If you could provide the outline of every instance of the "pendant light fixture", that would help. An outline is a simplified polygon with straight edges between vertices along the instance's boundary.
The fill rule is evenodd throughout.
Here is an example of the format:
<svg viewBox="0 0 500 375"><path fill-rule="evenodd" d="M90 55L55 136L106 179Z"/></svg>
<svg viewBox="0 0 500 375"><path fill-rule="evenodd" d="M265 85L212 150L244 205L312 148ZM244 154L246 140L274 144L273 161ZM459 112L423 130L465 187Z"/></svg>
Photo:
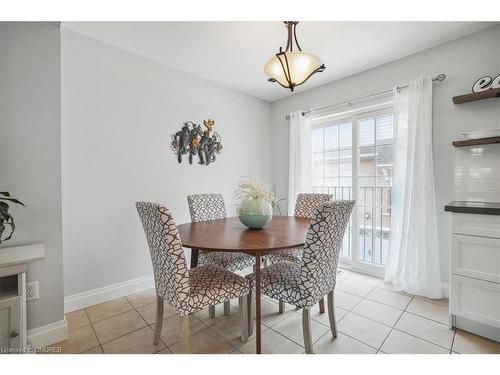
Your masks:
<svg viewBox="0 0 500 375"><path fill-rule="evenodd" d="M325 70L325 65L321 63L320 59L313 54L302 51L296 37L296 27L299 21L284 21L285 27L287 28L288 36L285 52L280 46L279 52L267 62L264 68L265 73L269 77L268 81L272 82L276 82L283 87L294 91L294 87L302 84L310 77L314 74ZM296 46L294 51L294 41Z"/></svg>

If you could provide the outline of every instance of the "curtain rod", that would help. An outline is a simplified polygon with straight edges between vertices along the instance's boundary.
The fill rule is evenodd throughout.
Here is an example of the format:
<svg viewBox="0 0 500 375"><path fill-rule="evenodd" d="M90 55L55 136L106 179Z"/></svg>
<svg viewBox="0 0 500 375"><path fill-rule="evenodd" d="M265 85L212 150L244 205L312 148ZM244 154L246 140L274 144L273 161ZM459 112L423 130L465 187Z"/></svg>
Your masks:
<svg viewBox="0 0 500 375"><path fill-rule="evenodd" d="M306 113L310 113L313 111L318 111L338 106L343 105L349 105L349 106L355 102L379 96L393 92L393 90L388 90L382 92L349 100L331 105L326 106L317 108L312 108L308 110L302 112L303 117ZM446 74L441 73L432 79L433 82L438 81L442 81L446 79ZM407 85L396 86L396 91L399 92L404 88L406 88L410 85L406 84ZM286 115L285 117L286 121L290 119L290 115Z"/></svg>

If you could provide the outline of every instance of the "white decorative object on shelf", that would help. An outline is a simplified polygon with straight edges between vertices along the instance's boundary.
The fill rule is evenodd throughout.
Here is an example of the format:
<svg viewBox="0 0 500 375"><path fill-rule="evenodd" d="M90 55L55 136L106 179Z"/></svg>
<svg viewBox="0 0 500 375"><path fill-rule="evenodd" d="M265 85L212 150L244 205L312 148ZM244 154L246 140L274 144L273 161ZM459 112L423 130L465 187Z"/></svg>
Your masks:
<svg viewBox="0 0 500 375"><path fill-rule="evenodd" d="M492 129L487 129L474 131L466 132L462 133L462 135L468 139L479 139L484 138L499 137L500 135L500 128L496 128Z"/></svg>
<svg viewBox="0 0 500 375"><path fill-rule="evenodd" d="M478 79L474 84L472 88L472 92L477 93L477 92L486 91L491 89L495 89L500 88L500 74L498 74L494 79L490 76L485 76Z"/></svg>

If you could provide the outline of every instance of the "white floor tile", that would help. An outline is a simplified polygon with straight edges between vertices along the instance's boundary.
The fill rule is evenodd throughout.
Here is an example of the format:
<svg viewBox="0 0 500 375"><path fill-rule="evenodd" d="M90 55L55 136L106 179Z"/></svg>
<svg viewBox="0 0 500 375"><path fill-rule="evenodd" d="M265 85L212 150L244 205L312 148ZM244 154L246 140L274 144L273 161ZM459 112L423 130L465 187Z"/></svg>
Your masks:
<svg viewBox="0 0 500 375"><path fill-rule="evenodd" d="M376 349L350 337L343 334L339 332L337 338L332 338L332 335L328 332L316 342L313 346L314 353L321 354L372 354L376 353Z"/></svg>
<svg viewBox="0 0 500 375"><path fill-rule="evenodd" d="M500 342L496 342L461 330L457 330L454 341L453 346L453 351L457 353L464 354L500 354Z"/></svg>
<svg viewBox="0 0 500 375"><path fill-rule="evenodd" d="M393 330L381 348L382 351L389 354L449 354L450 351L441 347L428 342L405 333L397 330Z"/></svg>
<svg viewBox="0 0 500 375"><path fill-rule="evenodd" d="M278 333L270 329L262 333L262 354L299 354L304 353L304 348L301 346L290 340ZM256 350L255 338L238 348L238 350L244 354L254 354Z"/></svg>
<svg viewBox="0 0 500 375"><path fill-rule="evenodd" d="M448 325L443 324L438 322L409 313L405 312L396 325L395 328L441 346L450 350L453 341L454 331L449 329Z"/></svg>
<svg viewBox="0 0 500 375"><path fill-rule="evenodd" d="M418 299L414 298L411 302L407 308L407 311L426 318L445 324L449 324L449 318L448 307L440 304L432 303Z"/></svg>
<svg viewBox="0 0 500 375"><path fill-rule="evenodd" d="M353 273L350 277L350 279L356 281L375 286L377 286L384 282L381 278L378 278L359 273Z"/></svg>
<svg viewBox="0 0 500 375"><path fill-rule="evenodd" d="M403 312L404 311L380 303L364 299L364 300L359 303L352 311L367 318L371 319L383 324L393 327Z"/></svg>
<svg viewBox="0 0 500 375"><path fill-rule="evenodd" d="M391 328L385 325L355 314L354 313L350 313L339 322L338 327L339 331L360 341L377 349L381 346L391 330Z"/></svg>
<svg viewBox="0 0 500 375"><path fill-rule="evenodd" d="M303 336L302 321L302 316L298 314L294 314L277 323L273 328L274 330L295 342L303 346L304 346ZM314 342L330 330L328 327L313 320L311 320L311 329L312 341Z"/></svg>
<svg viewBox="0 0 500 375"><path fill-rule="evenodd" d="M344 292L340 290L335 290L334 297L334 305L346 310L350 310L362 300L362 298L349 293Z"/></svg>
<svg viewBox="0 0 500 375"><path fill-rule="evenodd" d="M403 310L407 307L411 300L411 297L406 296L396 292L392 292L384 289L379 288L375 288L366 298L370 300L384 304L398 309Z"/></svg>
<svg viewBox="0 0 500 375"><path fill-rule="evenodd" d="M317 303L315 306L311 308L311 319L320 323L328 327L330 326L327 308L327 306L325 306L325 312L320 314L319 310L319 306ZM348 311L337 306L335 306L335 315L337 322L338 323L348 312ZM300 310L298 310L299 315L300 314Z"/></svg>
<svg viewBox="0 0 500 375"><path fill-rule="evenodd" d="M336 286L336 290L342 290L342 291L356 295L360 297L366 297L372 290L376 286L356 281L351 278L346 278L346 279L339 281Z"/></svg>

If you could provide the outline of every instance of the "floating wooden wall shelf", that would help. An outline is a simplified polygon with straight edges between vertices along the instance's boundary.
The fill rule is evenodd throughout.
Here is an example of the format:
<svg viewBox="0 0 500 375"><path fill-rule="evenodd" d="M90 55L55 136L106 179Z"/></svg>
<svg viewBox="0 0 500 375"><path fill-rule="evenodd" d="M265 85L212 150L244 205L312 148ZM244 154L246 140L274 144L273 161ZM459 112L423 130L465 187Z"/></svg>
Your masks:
<svg viewBox="0 0 500 375"><path fill-rule="evenodd" d="M472 93L453 97L453 103L455 104L459 104L480 100L487 99L491 98L500 97L500 88L495 88L497 89L492 89L475 93Z"/></svg>
<svg viewBox="0 0 500 375"><path fill-rule="evenodd" d="M500 137L491 137L487 138L473 139L457 141L452 142L453 146L458 147L473 146L491 144L500 143Z"/></svg>

